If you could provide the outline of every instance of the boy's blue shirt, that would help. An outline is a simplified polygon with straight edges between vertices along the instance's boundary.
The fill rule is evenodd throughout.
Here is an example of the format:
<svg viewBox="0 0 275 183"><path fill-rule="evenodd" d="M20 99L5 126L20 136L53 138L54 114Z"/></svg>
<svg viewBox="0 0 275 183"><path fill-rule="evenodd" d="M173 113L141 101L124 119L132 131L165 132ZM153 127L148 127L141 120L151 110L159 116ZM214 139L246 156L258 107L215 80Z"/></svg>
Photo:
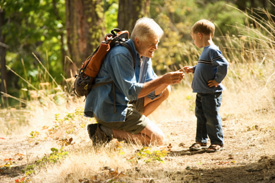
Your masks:
<svg viewBox="0 0 275 183"><path fill-rule="evenodd" d="M225 77L227 73L229 63L228 62L222 54L218 47L215 45L211 45L204 47L203 52L202 52L200 57L199 58L198 63L194 68L194 77L192 82L192 86L193 92L198 93L211 93L220 92L224 90L225 88L221 83L222 81ZM208 87L208 81L210 80L214 80L218 82L219 83L218 87Z"/></svg>
<svg viewBox="0 0 275 183"><path fill-rule="evenodd" d="M112 122L125 121L127 110L127 105L129 101L133 101L138 99L138 95L142 88L144 82L147 82L157 77L153 70L151 59L146 57L142 59L143 61L143 67L141 71L141 65L140 56L137 51L135 47L134 43L131 39L126 42L131 48L133 52L135 59L135 69L133 66L133 59L131 54L127 48L119 45L114 47L110 51L107 55L95 80L95 83L99 83L104 82L113 81L115 85L115 98L116 112L114 112L114 97L112 91L112 84L108 84L97 87L92 90L87 97L86 100L84 112L85 116L89 117L93 117L95 116L103 121L108 122ZM142 76L140 79L140 75Z"/></svg>

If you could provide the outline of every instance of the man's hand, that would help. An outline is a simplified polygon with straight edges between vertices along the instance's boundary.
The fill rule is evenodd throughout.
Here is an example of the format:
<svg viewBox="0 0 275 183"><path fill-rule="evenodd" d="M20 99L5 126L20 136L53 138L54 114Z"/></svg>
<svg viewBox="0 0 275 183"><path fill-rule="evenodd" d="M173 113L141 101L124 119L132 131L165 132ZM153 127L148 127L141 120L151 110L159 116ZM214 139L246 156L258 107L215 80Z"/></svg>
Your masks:
<svg viewBox="0 0 275 183"><path fill-rule="evenodd" d="M174 84L180 83L180 82L184 77L184 72L180 71L175 71L177 72L170 72L163 75L157 78L143 84L143 87L138 95L138 98L141 98L146 96L153 91L160 87L164 89L166 87L169 85Z"/></svg>
<svg viewBox="0 0 275 183"><path fill-rule="evenodd" d="M165 83L169 85L172 84L176 84L180 83L180 82L184 77L184 73L181 71L174 71L176 72L172 72L166 73L166 74L162 76L164 80Z"/></svg>
<svg viewBox="0 0 275 183"><path fill-rule="evenodd" d="M216 87L220 84L214 80L209 80L208 82L208 86L211 87Z"/></svg>
<svg viewBox="0 0 275 183"><path fill-rule="evenodd" d="M184 66L186 67L182 67L184 68L180 70L183 70L187 73L194 73L194 67L190 66Z"/></svg>

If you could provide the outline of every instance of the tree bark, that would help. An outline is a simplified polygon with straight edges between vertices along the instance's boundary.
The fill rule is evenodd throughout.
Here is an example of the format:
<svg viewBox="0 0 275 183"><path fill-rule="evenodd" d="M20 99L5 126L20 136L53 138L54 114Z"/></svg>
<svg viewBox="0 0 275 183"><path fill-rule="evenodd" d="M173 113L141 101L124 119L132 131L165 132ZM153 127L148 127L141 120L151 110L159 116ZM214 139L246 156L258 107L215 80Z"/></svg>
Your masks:
<svg viewBox="0 0 275 183"><path fill-rule="evenodd" d="M5 16L4 11L0 9L0 44L0 59L1 77L1 92L3 92L7 93L7 89L6 85L7 79L6 59L6 50L8 47L5 43L5 38L2 32L2 28L5 23ZM4 107L7 100L4 96L3 99Z"/></svg>
<svg viewBox="0 0 275 183"><path fill-rule="evenodd" d="M100 0L66 0L66 21L67 39L67 43L69 54L69 56L73 62L67 60L64 66L67 77L71 77L75 75L84 60L96 49L103 37L104 30L104 26L103 22L104 18L103 7L103 2Z"/></svg>
<svg viewBox="0 0 275 183"><path fill-rule="evenodd" d="M118 19L118 28L131 32L134 27L135 24L138 19L145 16L149 16L150 6L150 0L119 0Z"/></svg>
<svg viewBox="0 0 275 183"><path fill-rule="evenodd" d="M63 28L60 28L59 31L61 37L60 42L61 49L62 63L63 69L64 71L65 59L65 55L66 55L64 43L64 33ZM59 12L57 6L56 6L58 2L56 1L58 0L53 0L52 3L54 13L56 16L57 20L61 21L61 17Z"/></svg>

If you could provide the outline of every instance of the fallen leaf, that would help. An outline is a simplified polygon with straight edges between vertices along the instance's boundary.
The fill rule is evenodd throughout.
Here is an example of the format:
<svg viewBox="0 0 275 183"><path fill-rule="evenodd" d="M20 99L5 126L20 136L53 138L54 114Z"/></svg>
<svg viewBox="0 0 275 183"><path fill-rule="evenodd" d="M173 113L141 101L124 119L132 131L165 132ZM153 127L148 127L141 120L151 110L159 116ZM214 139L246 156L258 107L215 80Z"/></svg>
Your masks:
<svg viewBox="0 0 275 183"><path fill-rule="evenodd" d="M181 142L178 146L180 147L184 147L185 145L185 144Z"/></svg>
<svg viewBox="0 0 275 183"><path fill-rule="evenodd" d="M48 129L50 127L48 126L44 126L43 125L42 130Z"/></svg>
<svg viewBox="0 0 275 183"><path fill-rule="evenodd" d="M6 158L8 159L4 159L4 161L12 161L14 159L10 158Z"/></svg>

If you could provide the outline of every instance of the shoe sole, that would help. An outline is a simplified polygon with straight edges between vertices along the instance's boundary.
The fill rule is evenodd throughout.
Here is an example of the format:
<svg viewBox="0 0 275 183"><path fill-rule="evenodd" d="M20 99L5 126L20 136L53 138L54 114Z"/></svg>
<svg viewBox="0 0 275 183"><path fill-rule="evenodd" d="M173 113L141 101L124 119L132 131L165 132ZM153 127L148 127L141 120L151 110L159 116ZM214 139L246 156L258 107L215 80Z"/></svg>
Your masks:
<svg viewBox="0 0 275 183"><path fill-rule="evenodd" d="M222 147L216 150L212 149L209 150L207 148L206 151L208 153L212 153L222 151L225 149Z"/></svg>
<svg viewBox="0 0 275 183"><path fill-rule="evenodd" d="M189 147L189 150L192 151L199 151L203 149L206 149L207 147L207 145L201 145L199 148Z"/></svg>
<svg viewBox="0 0 275 183"><path fill-rule="evenodd" d="M198 149L193 148L189 148L190 151L197 151L204 150L208 147L206 146L207 147L196 148Z"/></svg>

